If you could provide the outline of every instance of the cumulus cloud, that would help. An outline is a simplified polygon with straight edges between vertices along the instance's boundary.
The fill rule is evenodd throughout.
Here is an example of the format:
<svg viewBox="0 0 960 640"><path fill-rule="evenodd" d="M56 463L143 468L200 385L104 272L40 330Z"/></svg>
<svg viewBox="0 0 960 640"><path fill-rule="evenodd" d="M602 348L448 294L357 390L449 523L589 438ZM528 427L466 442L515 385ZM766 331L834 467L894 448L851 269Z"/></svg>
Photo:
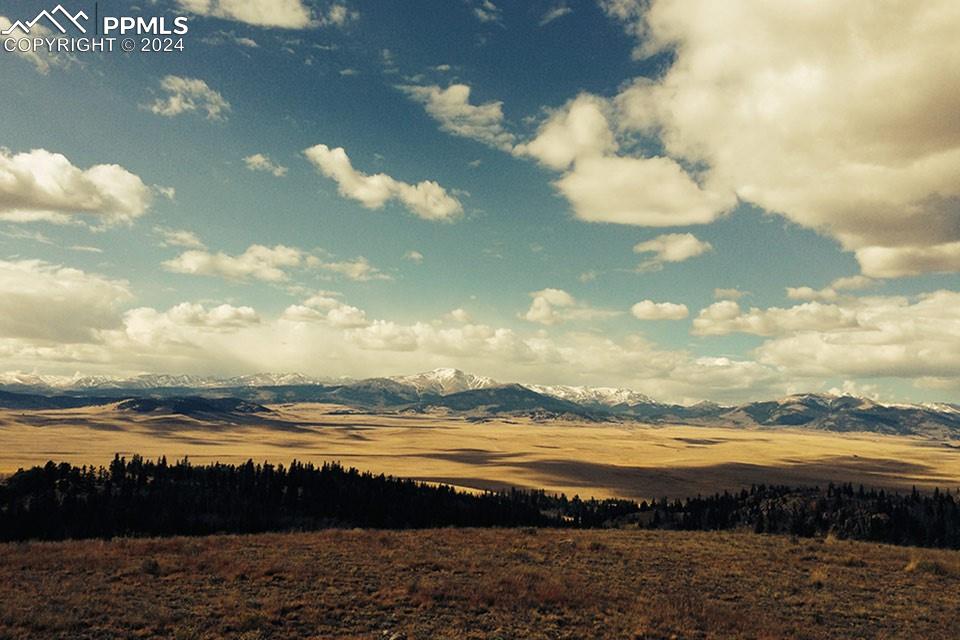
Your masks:
<svg viewBox="0 0 960 640"><path fill-rule="evenodd" d="M619 147L610 119L614 114L608 100L588 94L582 94L561 109L555 111L541 126L533 140L516 146L514 151L517 155L533 157L546 167L566 173L553 184L571 204L576 217L588 221L657 227L709 223L735 203L732 193L702 186L675 161L667 157L635 157L616 155Z"/></svg>
<svg viewBox="0 0 960 640"><path fill-rule="evenodd" d="M545 166L558 171L566 169L578 159L598 158L617 150L617 145L608 122L606 100L583 93L563 109L557 110L541 125L535 138L527 143L517 145L515 151L517 155L533 157Z"/></svg>
<svg viewBox="0 0 960 640"><path fill-rule="evenodd" d="M228 19L256 26L292 29L302 29L313 26L315 22L308 7L300 0L177 0L177 4L183 9L198 15Z"/></svg>
<svg viewBox="0 0 960 640"><path fill-rule="evenodd" d="M369 325L365 312L357 307L345 303L329 295L319 294L309 298L300 305L294 305L287 308L282 315L285 319L298 322L324 322L333 327L344 329L365 327Z"/></svg>
<svg viewBox="0 0 960 640"><path fill-rule="evenodd" d="M171 308L165 313L171 321L178 324L215 330L231 330L259 323L261 318L254 309L248 306L237 307L225 303L209 309L200 304L185 302Z"/></svg>
<svg viewBox="0 0 960 640"><path fill-rule="evenodd" d="M564 290L551 288L541 290L529 293L533 299L529 308L521 317L530 322L546 325L556 325L567 321L605 318L619 315L616 311L593 308L576 300L573 296Z"/></svg>
<svg viewBox="0 0 960 640"><path fill-rule="evenodd" d="M779 335L800 331L816 330L823 331L856 327L858 323L856 310L835 305L810 302L787 308L770 307L766 309L752 308L744 312L736 301L724 300L715 303L703 309L693 321L693 333L700 336L715 335L724 335L737 332L764 336Z"/></svg>
<svg viewBox="0 0 960 640"><path fill-rule="evenodd" d="M197 111L206 112L207 119L217 121L224 120L231 107L230 103L218 92L210 88L204 80L195 78L167 75L161 80L161 87L166 95L157 99L147 107L152 113L167 117L173 117L186 113Z"/></svg>
<svg viewBox="0 0 960 640"><path fill-rule="evenodd" d="M254 243L241 254L234 256L221 252L214 253L203 250L192 250L184 252L175 258L164 262L163 266L168 270L177 273L222 277L227 279L240 281L253 279L268 282L280 282L288 279L288 270L304 264L305 254L299 249L281 245L270 247Z"/></svg>
<svg viewBox="0 0 960 640"><path fill-rule="evenodd" d="M744 297L749 294L736 288L714 288L714 298L718 300L731 300L735 301Z"/></svg>
<svg viewBox="0 0 960 640"><path fill-rule="evenodd" d="M953 272L960 271L960 240L923 246L914 245L893 247L873 246L857 249L855 254L864 274L879 278L892 278L917 275L930 272Z"/></svg>
<svg viewBox="0 0 960 640"><path fill-rule="evenodd" d="M423 254L421 252L414 250L409 250L404 255L404 259L414 263L419 264L423 262L424 258Z"/></svg>
<svg viewBox="0 0 960 640"><path fill-rule="evenodd" d="M511 152L515 137L504 128L504 117L501 101L493 101L475 105L470 103L471 87L465 84L453 84L444 89L436 85L428 86L404 85L398 87L412 99L424 105L426 112L439 123L442 130L457 136L473 139L489 146Z"/></svg>
<svg viewBox="0 0 960 640"><path fill-rule="evenodd" d="M169 246L186 248L191 249L206 249L205 245L195 233L189 230L173 229L158 226L154 228L154 233L160 236L161 240L160 246L166 247Z"/></svg>
<svg viewBox="0 0 960 640"><path fill-rule="evenodd" d="M755 356L759 362L776 367L793 376L829 376L914 378L917 382L949 378L956 379L960 374L960 292L941 290L911 298L898 296L861 299L855 309L856 326L842 330L810 330L771 339L756 349Z"/></svg>
<svg viewBox="0 0 960 640"><path fill-rule="evenodd" d="M705 0L680 5L660 0L644 3L611 0L605 3L608 13L624 21L644 41L643 55L667 48L675 53L671 67L656 80L641 79L617 96L618 125L625 133L654 137L669 157L703 169L702 182L734 191L739 198L837 239L845 249L855 252L865 275L883 278L960 269L960 125L954 116L960 108L960 43L953 35L960 26L960 14L951 0L898 4L877 18L868 2L794 2L774 7L761 1L728 5Z"/></svg>
<svg viewBox="0 0 960 640"><path fill-rule="evenodd" d="M152 192L138 176L115 164L99 164L84 170L73 165L64 155L41 149L15 154L0 146L0 219L15 222L44 221L61 224L91 219L103 227L131 222L146 213L152 201Z"/></svg>
<svg viewBox="0 0 960 640"><path fill-rule="evenodd" d="M686 318L689 314L687 305L667 302L655 302L651 300L644 300L635 304L631 308L631 312L634 317L641 320L678 320Z"/></svg>
<svg viewBox="0 0 960 640"><path fill-rule="evenodd" d="M244 158L245 167L252 171L258 171L270 173L276 177L282 177L286 175L288 171L287 167L277 164L264 154L257 153Z"/></svg>
<svg viewBox="0 0 960 640"><path fill-rule="evenodd" d="M602 222L652 227L678 226L710 223L734 205L735 201L731 194L704 189L674 160L665 157L643 158L608 156L584 159L577 162L573 169L554 183L559 192L569 200L577 217L588 222Z"/></svg>
<svg viewBox="0 0 960 640"><path fill-rule="evenodd" d="M331 293L321 292L269 319L250 307L229 305L210 306L187 302L162 310L141 306L122 313L111 305L130 299L125 284L89 274L62 272L63 268L36 262L26 272L40 271L46 287L60 287L84 302L68 305L21 273L0 281L0 290L22 295L37 289L36 304L11 322L19 307L4 306L0 311L0 352L8 366L57 368L71 372L170 371L229 374L265 369L278 371L307 369L306 373L362 376L406 372L443 365L487 372L505 380L627 385L665 400L741 397L781 385L779 374L772 366L726 358L696 357L684 351L664 350L635 334L618 341L595 333L568 333L552 338L541 330L528 335L503 327L474 323L465 312L450 314L456 325L433 321L406 323L374 318ZM561 305L560 311L576 310L576 302L556 290L541 292L544 297ZM75 282L92 280L93 297L76 294ZM54 330L40 331L45 319L56 326Z"/></svg>
<svg viewBox="0 0 960 640"><path fill-rule="evenodd" d="M462 204L435 181L426 180L413 185L397 180L390 176L382 173L371 175L365 174L355 169L343 148L331 149L322 143L304 150L304 154L317 170L338 184L338 191L342 196L355 200L368 209L380 209L390 200L398 200L411 212L425 220L448 221L459 217L463 211Z"/></svg>
<svg viewBox="0 0 960 640"><path fill-rule="evenodd" d="M358 11L350 10L345 4L335 3L329 7L327 11L320 16L319 23L322 26L328 26L343 27L355 20L359 19L359 15Z"/></svg>
<svg viewBox="0 0 960 640"><path fill-rule="evenodd" d="M672 234L664 234L635 245L633 251L639 254L653 254L651 258L640 264L641 269L659 268L663 263L678 263L704 254L714 249L709 242L699 240L694 234L686 233L674 233Z"/></svg>
<svg viewBox="0 0 960 640"><path fill-rule="evenodd" d="M837 278L827 287L817 290L807 286L797 287L788 287L786 291L789 299L802 300L835 301L842 297L844 291L851 291L864 289L878 284L874 279L861 275Z"/></svg>
<svg viewBox="0 0 960 640"><path fill-rule="evenodd" d="M120 323L119 305L129 300L132 296L127 282L39 260L0 261L0 331L0 338L17 338L43 342L75 343L94 342L96 331L117 327Z"/></svg>
<svg viewBox="0 0 960 640"><path fill-rule="evenodd" d="M340 261L322 262L317 262L314 266L326 271L338 274L350 280L363 282L375 280L390 280L393 278L388 274L384 273L370 263L367 258L361 256L353 259Z"/></svg>
<svg viewBox="0 0 960 640"><path fill-rule="evenodd" d="M461 323L468 323L472 322L472 317L464 308L457 308L446 314L445 319L446 319Z"/></svg>

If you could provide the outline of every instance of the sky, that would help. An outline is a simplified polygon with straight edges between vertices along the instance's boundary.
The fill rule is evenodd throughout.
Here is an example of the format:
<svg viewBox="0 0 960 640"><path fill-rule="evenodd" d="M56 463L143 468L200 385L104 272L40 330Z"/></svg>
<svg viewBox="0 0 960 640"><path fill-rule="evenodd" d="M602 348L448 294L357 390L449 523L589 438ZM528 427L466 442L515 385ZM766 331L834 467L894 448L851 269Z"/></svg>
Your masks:
<svg viewBox="0 0 960 640"><path fill-rule="evenodd" d="M666 402L739 401L803 392L849 393L889 401L958 401L960 392L960 5L950 0L915 3L833 2L481 1L161 0L143 3L99 2L98 13L189 18L181 52L0 52L0 373L128 376L146 372L232 376L264 371L359 377L406 374L450 366L505 381L630 387ZM0 28L33 17L46 3L6 2L0 10ZM72 2L64 7L93 14L92 3Z"/></svg>

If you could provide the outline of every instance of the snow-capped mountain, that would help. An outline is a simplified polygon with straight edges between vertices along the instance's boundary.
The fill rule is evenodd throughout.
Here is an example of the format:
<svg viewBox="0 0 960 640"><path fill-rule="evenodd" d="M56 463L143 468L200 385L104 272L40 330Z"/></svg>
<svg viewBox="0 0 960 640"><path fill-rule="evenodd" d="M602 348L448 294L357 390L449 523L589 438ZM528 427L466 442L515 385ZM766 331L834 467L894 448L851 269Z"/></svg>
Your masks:
<svg viewBox="0 0 960 640"><path fill-rule="evenodd" d="M389 379L404 385L412 385L420 394L447 395L470 390L494 387L500 384L490 378L466 373L460 370L452 368L439 368L430 371L412 375L393 377Z"/></svg>
<svg viewBox="0 0 960 640"><path fill-rule="evenodd" d="M65 376L42 375L17 372L0 373L0 386L10 388L15 387L37 389L49 389L61 391L78 391L122 389L131 390L146 390L166 388L197 389L212 389L238 387L260 387L301 385L342 384L348 379L319 378L296 373L262 373L224 378L212 376L157 374L144 374L131 377L85 376L77 375Z"/></svg>
<svg viewBox="0 0 960 640"><path fill-rule="evenodd" d="M541 394L588 406L602 406L606 407L625 406L631 406L645 404L658 404L646 395L627 388L603 387L569 386L563 385L524 385L530 389Z"/></svg>
<svg viewBox="0 0 960 640"><path fill-rule="evenodd" d="M940 438L960 437L960 405L946 403L930 404L886 404L864 398L826 394L797 394L774 400L750 402L730 407L707 402L689 406L660 403L639 392L624 388L526 384L506 384L449 367L412 375L355 380L313 377L294 373L264 373L226 378L204 376L149 374L125 378L98 376L47 376L20 372L0 374L0 406L14 407L49 406L81 406L85 403L133 398L226 397L262 404L308 402L332 403L369 411L422 410L440 409L481 417L504 415L573 416L588 420L634 420L643 422L738 426L756 428L791 428L924 435Z"/></svg>

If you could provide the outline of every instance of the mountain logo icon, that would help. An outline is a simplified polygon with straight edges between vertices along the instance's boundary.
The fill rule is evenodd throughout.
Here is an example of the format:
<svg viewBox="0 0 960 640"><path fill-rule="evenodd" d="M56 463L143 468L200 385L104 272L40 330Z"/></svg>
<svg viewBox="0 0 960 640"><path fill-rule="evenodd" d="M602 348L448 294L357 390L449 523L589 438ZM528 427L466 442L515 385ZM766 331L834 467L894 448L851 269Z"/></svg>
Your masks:
<svg viewBox="0 0 960 640"><path fill-rule="evenodd" d="M32 28L44 18L52 25L63 34L67 34L67 30L54 15L59 15L62 21L68 21L82 33L87 33L86 29L80 21L81 17L85 22L90 17L82 10L73 15L59 4L51 11L43 10L37 14L35 18L29 21L25 22L18 20L11 24L11 26L1 31L0 35L10 35L17 29L21 30L24 34L29 34Z"/></svg>

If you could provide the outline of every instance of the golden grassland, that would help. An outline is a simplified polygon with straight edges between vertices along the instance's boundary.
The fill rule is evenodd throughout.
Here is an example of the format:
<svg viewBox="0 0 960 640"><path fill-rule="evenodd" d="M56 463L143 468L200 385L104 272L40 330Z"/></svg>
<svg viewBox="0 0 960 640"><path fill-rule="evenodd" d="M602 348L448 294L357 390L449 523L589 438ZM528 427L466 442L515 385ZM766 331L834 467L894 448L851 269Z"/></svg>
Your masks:
<svg viewBox="0 0 960 640"><path fill-rule="evenodd" d="M857 638L954 639L960 636L960 552L924 550L836 540L816 540L727 532L520 529L510 530L447 529L420 531L329 530L313 533L0 544L0 638L155 638L206 639L329 638L415 640L455 639L712 638Z"/></svg>
<svg viewBox="0 0 960 640"><path fill-rule="evenodd" d="M259 461L286 463L295 458L307 462L337 461L361 469L476 489L509 487L543 488L572 495L642 499L694 495L762 483L808 484L847 481L877 487L960 487L960 446L918 438L781 429L759 429L689 426L655 426L632 423L580 423L507 418L477 423L460 417L431 414L344 414L344 407L316 404L274 405L270 414L203 419L184 416L122 412L111 406L64 410L0 410L0 474L52 460L83 464L107 464L116 452L172 459L187 456L197 463Z"/></svg>

